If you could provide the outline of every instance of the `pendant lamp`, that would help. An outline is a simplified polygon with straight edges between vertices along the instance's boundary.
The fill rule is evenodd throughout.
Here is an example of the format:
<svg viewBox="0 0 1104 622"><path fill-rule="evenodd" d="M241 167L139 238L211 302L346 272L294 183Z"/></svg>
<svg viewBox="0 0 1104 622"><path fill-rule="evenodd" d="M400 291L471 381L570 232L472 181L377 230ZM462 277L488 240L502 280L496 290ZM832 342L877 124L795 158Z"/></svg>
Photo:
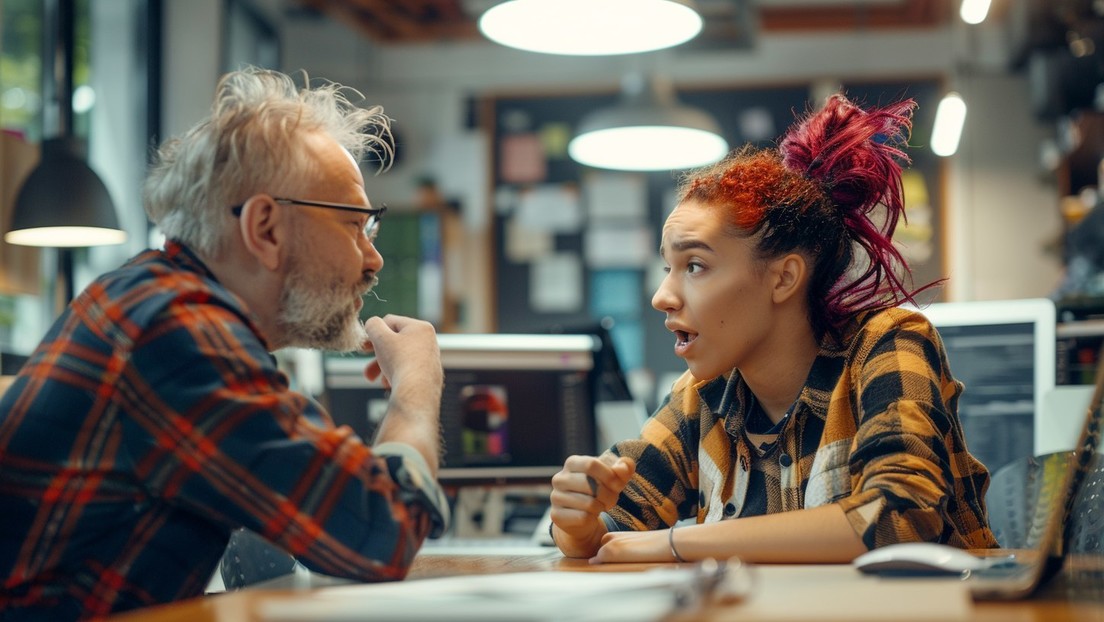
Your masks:
<svg viewBox="0 0 1104 622"><path fill-rule="evenodd" d="M43 94L46 101L52 93L56 97L58 136L44 139L41 146L40 161L27 178L17 195L11 227L4 237L5 241L12 244L53 247L76 247L123 243L126 239L126 232L120 229L116 212L107 188L86 162L83 142L72 134L73 117L72 102L72 71L74 44L74 0L46 0L44 7Z"/></svg>
<svg viewBox="0 0 1104 622"><path fill-rule="evenodd" d="M702 19L691 0L507 0L489 8L479 19L479 29L488 39L505 46L533 52L569 55L614 55L644 52L676 46L696 36L702 30Z"/></svg>
<svg viewBox="0 0 1104 622"><path fill-rule="evenodd" d="M44 4L43 99L48 102L53 94L56 99L58 136L43 139L39 163L27 178L17 195L10 229L4 236L5 242L19 245L66 248L125 243L127 233L120 228L116 212L107 188L87 163L83 142L73 135L72 76L75 13L73 0L46 0ZM73 258L70 251L64 250L59 254L68 302L72 297Z"/></svg>
<svg viewBox="0 0 1104 622"><path fill-rule="evenodd" d="M598 110L584 117L579 124L575 136L568 145L568 154L580 164L605 169L636 171L657 171L693 168L717 162L727 154L728 146L716 121L705 111L679 104L670 80L659 78L647 79L638 74L631 74L623 80L623 93L621 101L613 107Z"/></svg>

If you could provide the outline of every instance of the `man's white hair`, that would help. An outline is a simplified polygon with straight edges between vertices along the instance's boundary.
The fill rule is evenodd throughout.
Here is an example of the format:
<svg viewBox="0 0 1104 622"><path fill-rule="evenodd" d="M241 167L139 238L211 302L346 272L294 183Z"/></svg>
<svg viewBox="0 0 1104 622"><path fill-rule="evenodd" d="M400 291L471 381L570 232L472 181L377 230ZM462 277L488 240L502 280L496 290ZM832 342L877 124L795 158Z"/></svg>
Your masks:
<svg viewBox="0 0 1104 622"><path fill-rule="evenodd" d="M177 239L204 256L217 257L227 240L233 218L230 207L269 189L278 181L302 179L311 169L305 159L302 135L320 130L333 138L359 161L368 151L377 155L383 169L393 158L390 121L379 106L360 108L349 101L347 93L363 99L359 92L329 81L311 87L304 72L304 87L297 86L291 77L276 71L247 67L224 76L218 84L210 116L182 135L162 143L144 186L144 203L147 214L169 239Z"/></svg>

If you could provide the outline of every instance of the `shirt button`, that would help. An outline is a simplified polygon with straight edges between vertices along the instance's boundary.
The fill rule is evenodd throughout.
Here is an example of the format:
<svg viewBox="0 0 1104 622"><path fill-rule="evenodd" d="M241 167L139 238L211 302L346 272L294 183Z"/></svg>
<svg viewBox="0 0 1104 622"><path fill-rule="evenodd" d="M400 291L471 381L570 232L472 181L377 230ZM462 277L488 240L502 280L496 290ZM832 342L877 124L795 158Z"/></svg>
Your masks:
<svg viewBox="0 0 1104 622"><path fill-rule="evenodd" d="M704 493L705 492L699 491L699 506L703 508L705 507L706 503L706 499Z"/></svg>
<svg viewBox="0 0 1104 622"><path fill-rule="evenodd" d="M723 512L725 516L733 516L736 512L736 508L734 504L730 502L726 504Z"/></svg>
<svg viewBox="0 0 1104 622"><path fill-rule="evenodd" d="M787 454L784 453L779 456L779 464L784 468L789 468L793 463L792 458Z"/></svg>

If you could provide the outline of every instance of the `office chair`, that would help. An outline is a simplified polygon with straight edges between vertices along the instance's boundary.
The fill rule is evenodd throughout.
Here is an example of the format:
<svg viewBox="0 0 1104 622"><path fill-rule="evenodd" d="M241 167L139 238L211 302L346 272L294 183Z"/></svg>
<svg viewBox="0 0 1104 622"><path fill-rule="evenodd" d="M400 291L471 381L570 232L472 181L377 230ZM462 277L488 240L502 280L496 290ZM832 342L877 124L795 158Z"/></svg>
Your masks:
<svg viewBox="0 0 1104 622"><path fill-rule="evenodd" d="M986 501L990 526L1000 546L1004 548L1034 548L1039 536L1036 520L1044 464L1058 456L1071 460L1074 452L1062 451L1037 457L1031 456L1010 462L992 474Z"/></svg>
<svg viewBox="0 0 1104 622"><path fill-rule="evenodd" d="M236 590L268 580L294 573L299 563L292 556L262 537L247 529L239 529L233 532L219 565L219 569L226 590Z"/></svg>

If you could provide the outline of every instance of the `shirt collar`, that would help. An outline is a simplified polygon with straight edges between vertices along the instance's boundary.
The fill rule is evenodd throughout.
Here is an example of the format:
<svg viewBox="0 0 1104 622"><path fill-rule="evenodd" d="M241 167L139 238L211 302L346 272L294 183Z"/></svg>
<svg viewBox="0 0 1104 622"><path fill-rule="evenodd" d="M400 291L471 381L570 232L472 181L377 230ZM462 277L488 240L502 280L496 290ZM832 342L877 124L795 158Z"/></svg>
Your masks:
<svg viewBox="0 0 1104 622"><path fill-rule="evenodd" d="M858 333L875 312L859 313L844 329L842 341L834 342L827 339L822 343L800 394L789 412L794 416L802 410L811 415L823 419L827 413L832 391L844 371L850 347ZM726 430L732 431L742 427L748 409L754 403L752 394L738 370L734 369L723 375L697 385L697 391L702 401L713 413L726 418Z"/></svg>
<svg viewBox="0 0 1104 622"><path fill-rule="evenodd" d="M215 275L195 253L183 243L177 240L170 239L165 242L164 251L166 257L176 264L183 268L197 273L216 282L219 282Z"/></svg>
<svg viewBox="0 0 1104 622"><path fill-rule="evenodd" d="M197 255L188 246L177 240L166 240L163 251L166 257L176 265L185 270L193 272L215 283L220 290L231 296L238 306L243 316L247 319L248 325L267 351L273 362L276 360L271 353L268 340L259 328L259 324L255 315L241 297L227 289L220 283L215 275Z"/></svg>

